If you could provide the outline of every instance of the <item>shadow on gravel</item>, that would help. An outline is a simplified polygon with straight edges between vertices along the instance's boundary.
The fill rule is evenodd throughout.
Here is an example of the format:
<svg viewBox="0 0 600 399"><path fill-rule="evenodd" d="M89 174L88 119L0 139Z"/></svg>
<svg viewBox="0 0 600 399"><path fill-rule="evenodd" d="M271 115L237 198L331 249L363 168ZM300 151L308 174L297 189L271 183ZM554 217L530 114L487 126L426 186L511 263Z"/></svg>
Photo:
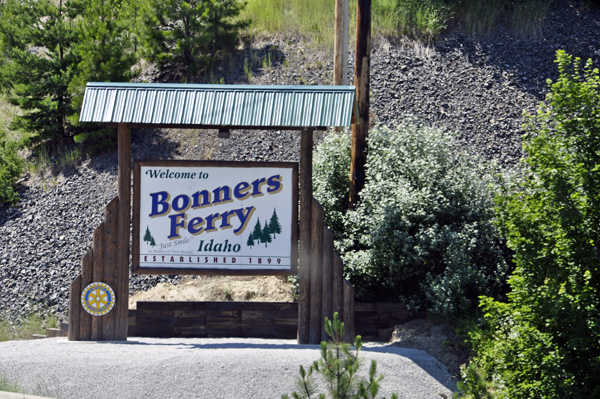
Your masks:
<svg viewBox="0 0 600 399"><path fill-rule="evenodd" d="M505 25L498 26L491 35L482 37L468 37L463 34L452 35L434 44L435 51L444 56L459 50L468 61L481 66L488 65L493 67L495 73L486 84L487 89L501 82L501 74L508 74L511 78L511 85L515 89L543 100L548 88L546 80L550 79L554 81L558 78L558 72L554 62L557 50L561 49L572 55L585 61L591 57L595 67L599 66L600 44L600 7L585 9L565 3L554 4L545 22L541 35L533 38L518 38L512 29Z"/></svg>

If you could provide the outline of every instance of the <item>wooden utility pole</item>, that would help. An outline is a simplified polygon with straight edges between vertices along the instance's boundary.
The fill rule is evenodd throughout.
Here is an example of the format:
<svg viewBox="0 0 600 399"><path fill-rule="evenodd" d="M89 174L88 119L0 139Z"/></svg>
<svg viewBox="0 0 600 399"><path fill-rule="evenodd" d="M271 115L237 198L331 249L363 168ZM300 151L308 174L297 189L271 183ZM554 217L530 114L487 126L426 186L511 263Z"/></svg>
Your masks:
<svg viewBox="0 0 600 399"><path fill-rule="evenodd" d="M351 161L350 174L351 185L350 190L350 206L353 207L359 200L359 192L364 188L367 140L369 122L370 56L371 4L371 0L357 0L356 58L355 65L354 85L356 86L356 96L358 104L358 120L352 126Z"/></svg>
<svg viewBox="0 0 600 399"><path fill-rule="evenodd" d="M335 32L334 55L334 85L347 85L348 48L349 9L349 0L336 0L335 15Z"/></svg>

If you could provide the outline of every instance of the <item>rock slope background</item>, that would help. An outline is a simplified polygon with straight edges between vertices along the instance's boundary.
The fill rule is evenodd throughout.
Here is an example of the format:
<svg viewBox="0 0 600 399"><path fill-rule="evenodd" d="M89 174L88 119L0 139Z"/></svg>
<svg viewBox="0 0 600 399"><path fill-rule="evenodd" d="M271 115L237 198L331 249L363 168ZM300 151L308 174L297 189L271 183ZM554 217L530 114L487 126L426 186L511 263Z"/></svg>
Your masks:
<svg viewBox="0 0 600 399"><path fill-rule="evenodd" d="M559 75L553 62L556 50L561 49L584 59L592 58L596 66L600 57L600 9L581 10L575 3L556 7L549 16L541 37L535 40L517 38L507 27L499 26L490 37L469 38L458 28L441 36L437 42L427 46L404 39L375 38L372 45L371 74L371 123L393 125L407 117L416 117L426 123L453 131L461 147L495 160L507 168L517 165L521 154L522 112L533 112L548 91L545 79L554 79ZM117 158L115 152L89 159L57 176L23 176L19 190L21 201L13 207L0 209L0 317L21 317L33 311L54 312L62 319L67 316L69 284L78 273L81 258L90 247L94 229L102 222L104 206L116 195ZM299 161L299 133L286 131L232 131L230 139L218 139L216 131L168 130L137 130L132 133L132 154L135 159L194 159L264 161ZM299 38L275 37L256 39L215 70L212 79L233 84L330 84L332 80L332 52L312 47ZM131 278L130 292L145 291L162 282L177 283L181 277L136 275ZM164 82L174 78L151 67L140 76L139 81ZM252 67L251 74L244 71L244 60ZM349 68L350 83L353 67Z"/></svg>

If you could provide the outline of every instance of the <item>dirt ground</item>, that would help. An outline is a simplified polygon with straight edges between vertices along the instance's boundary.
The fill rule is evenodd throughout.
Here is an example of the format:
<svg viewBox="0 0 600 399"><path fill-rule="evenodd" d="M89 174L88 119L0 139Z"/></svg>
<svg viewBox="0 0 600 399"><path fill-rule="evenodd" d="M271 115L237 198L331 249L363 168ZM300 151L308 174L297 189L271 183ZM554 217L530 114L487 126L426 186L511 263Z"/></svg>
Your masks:
<svg viewBox="0 0 600 399"><path fill-rule="evenodd" d="M129 309L136 309L136 301L248 301L271 302L293 302L292 287L285 277L269 276L252 277L248 276L193 276L185 279L177 285L166 283L161 283L146 292L137 292L129 298Z"/></svg>
<svg viewBox="0 0 600 399"><path fill-rule="evenodd" d="M267 276L256 277L236 276L193 276L185 279L178 284L162 283L146 292L137 292L130 296L129 309L135 309L137 301L232 301L293 302L292 287L285 277ZM447 366L451 375L459 377L459 365L468 361L468 354L461 344L459 339L448 325L442 324L430 319L416 319L394 327L389 344L402 347L424 350Z"/></svg>

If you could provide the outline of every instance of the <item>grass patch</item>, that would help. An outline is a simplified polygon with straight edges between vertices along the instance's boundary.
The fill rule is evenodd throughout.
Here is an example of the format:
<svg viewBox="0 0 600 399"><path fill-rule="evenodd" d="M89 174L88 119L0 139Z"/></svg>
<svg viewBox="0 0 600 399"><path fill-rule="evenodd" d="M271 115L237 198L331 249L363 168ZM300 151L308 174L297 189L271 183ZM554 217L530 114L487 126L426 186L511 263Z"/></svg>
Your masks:
<svg viewBox="0 0 600 399"><path fill-rule="evenodd" d="M391 12L385 14L388 19L396 17L396 33L402 34L422 41L429 42L436 39L439 34L445 29L452 14L451 7L447 5L441 0L396 0L395 9ZM390 0L386 0L390 3L394 2Z"/></svg>
<svg viewBox="0 0 600 399"><path fill-rule="evenodd" d="M14 142L19 142L23 140L27 135L27 134L17 131L10 130L9 127L15 117L21 115L21 111L18 107L11 104L10 103L6 94L0 94L0 134L4 133L7 140Z"/></svg>
<svg viewBox="0 0 600 399"><path fill-rule="evenodd" d="M56 328L58 325L58 318L54 315L42 316L38 314L31 314L22 320L16 320L0 319L0 342L12 340L20 340L29 339L34 334L45 334L47 328Z"/></svg>
<svg viewBox="0 0 600 399"><path fill-rule="evenodd" d="M22 394L27 394L36 396L61 399L60 398L64 397L62 390L56 377L50 377L49 381L38 381L34 386L27 390L22 384L3 375L0 375L0 392L8 392Z"/></svg>
<svg viewBox="0 0 600 399"><path fill-rule="evenodd" d="M489 35L498 24L506 23L521 37L534 37L540 34L551 4L548 0L372 0L372 35L398 36L405 35L424 42L435 40L447 27L450 23L462 25L467 33L472 36ZM252 19L251 33L268 33L301 34L319 44L333 46L334 34L335 2L331 0L249 0L240 17ZM356 2L350 1L350 39L354 38L355 28Z"/></svg>
<svg viewBox="0 0 600 399"><path fill-rule="evenodd" d="M325 44L329 45L333 43L333 33L335 13L335 2L319 0L249 0L245 8L240 15L241 19L250 18L253 22L250 29L257 33L266 33L275 32L301 34L311 38L318 44Z"/></svg>
<svg viewBox="0 0 600 399"><path fill-rule="evenodd" d="M10 380L4 376L0 376L0 392L7 392L25 394L25 392L21 385L15 382Z"/></svg>

